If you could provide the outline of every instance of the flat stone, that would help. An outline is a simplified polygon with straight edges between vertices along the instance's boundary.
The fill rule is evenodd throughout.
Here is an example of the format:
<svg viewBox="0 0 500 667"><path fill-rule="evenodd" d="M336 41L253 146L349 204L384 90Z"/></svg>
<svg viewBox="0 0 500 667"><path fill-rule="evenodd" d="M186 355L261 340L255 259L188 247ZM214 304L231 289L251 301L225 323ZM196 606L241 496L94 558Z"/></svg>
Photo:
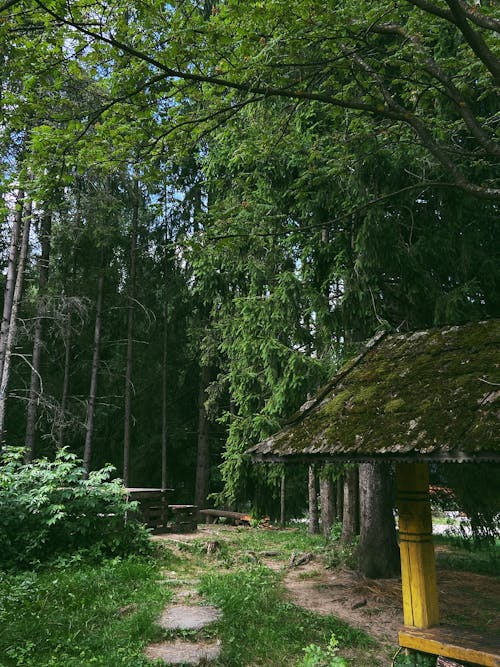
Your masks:
<svg viewBox="0 0 500 667"><path fill-rule="evenodd" d="M163 642L150 645L144 651L146 656L151 659L162 659L166 664L173 665L185 664L194 665L198 665L203 662L216 660L219 656L221 651L221 645L220 641L212 642L196 642L196 643L180 640L176 640L171 642Z"/></svg>
<svg viewBox="0 0 500 667"><path fill-rule="evenodd" d="M173 605L166 608L163 612L158 622L161 627L169 630L173 629L180 630L198 630L219 619L221 615L220 610L213 606L199 606Z"/></svg>
<svg viewBox="0 0 500 667"><path fill-rule="evenodd" d="M192 589L191 590L187 589L176 591L175 596L175 600L183 600L187 601L190 605L201 602L201 597L196 590Z"/></svg>

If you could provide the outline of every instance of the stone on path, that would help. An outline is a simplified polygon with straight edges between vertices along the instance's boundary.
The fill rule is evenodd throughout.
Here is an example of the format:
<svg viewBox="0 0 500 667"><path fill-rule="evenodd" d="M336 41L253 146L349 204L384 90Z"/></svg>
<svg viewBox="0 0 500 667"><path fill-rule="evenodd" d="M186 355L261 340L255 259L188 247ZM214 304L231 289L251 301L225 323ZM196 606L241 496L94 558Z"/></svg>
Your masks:
<svg viewBox="0 0 500 667"><path fill-rule="evenodd" d="M202 606L172 605L164 610L158 622L162 628L170 630L198 630L219 619L221 614L219 610L213 606Z"/></svg>
<svg viewBox="0 0 500 667"><path fill-rule="evenodd" d="M172 642L164 642L151 645L145 649L145 655L151 659L162 659L166 664L175 665L185 664L198 665L204 661L211 661L215 660L219 657L221 650L221 645L219 641L211 642L205 641L196 643L180 640L176 640Z"/></svg>

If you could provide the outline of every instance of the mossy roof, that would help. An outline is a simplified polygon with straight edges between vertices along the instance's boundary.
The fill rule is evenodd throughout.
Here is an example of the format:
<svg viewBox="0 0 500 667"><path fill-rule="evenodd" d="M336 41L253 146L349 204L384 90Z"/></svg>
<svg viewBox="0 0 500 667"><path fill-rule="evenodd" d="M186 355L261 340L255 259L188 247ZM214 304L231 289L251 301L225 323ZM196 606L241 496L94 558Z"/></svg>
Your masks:
<svg viewBox="0 0 500 667"><path fill-rule="evenodd" d="M380 334L369 342L360 355L348 362L318 394L289 419L282 430L248 450L254 461L371 461L380 459L402 461L500 461L500 319L486 321L402 334Z"/></svg>

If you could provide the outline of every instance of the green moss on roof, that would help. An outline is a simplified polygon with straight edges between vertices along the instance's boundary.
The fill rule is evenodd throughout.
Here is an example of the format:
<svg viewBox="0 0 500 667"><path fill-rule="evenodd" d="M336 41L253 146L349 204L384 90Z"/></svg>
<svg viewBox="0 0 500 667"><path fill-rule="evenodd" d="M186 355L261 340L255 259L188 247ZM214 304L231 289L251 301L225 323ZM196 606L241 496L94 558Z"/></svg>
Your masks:
<svg viewBox="0 0 500 667"><path fill-rule="evenodd" d="M283 430L249 450L255 460L285 460L289 458L332 460L336 458L371 460L382 456L398 460L485 460L500 460L500 319L404 334L385 335L368 345L365 352L341 370L314 400L310 401L297 413Z"/></svg>

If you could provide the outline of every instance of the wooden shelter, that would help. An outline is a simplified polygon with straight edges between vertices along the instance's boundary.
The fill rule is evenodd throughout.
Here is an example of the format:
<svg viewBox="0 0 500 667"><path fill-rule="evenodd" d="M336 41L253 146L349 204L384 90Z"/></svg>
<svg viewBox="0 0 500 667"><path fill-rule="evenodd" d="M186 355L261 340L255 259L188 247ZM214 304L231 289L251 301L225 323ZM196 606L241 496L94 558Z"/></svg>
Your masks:
<svg viewBox="0 0 500 667"><path fill-rule="evenodd" d="M249 450L252 460L259 462L360 462L391 461L396 464L396 474L403 599L404 626L399 635L400 644L406 647L490 667L500 666L500 642L494 638L468 636L462 629L440 627L437 584L428 487L430 462L500 462L500 320L493 320L403 334L380 333L368 343L360 354L345 365L328 384L289 419L282 430Z"/></svg>

